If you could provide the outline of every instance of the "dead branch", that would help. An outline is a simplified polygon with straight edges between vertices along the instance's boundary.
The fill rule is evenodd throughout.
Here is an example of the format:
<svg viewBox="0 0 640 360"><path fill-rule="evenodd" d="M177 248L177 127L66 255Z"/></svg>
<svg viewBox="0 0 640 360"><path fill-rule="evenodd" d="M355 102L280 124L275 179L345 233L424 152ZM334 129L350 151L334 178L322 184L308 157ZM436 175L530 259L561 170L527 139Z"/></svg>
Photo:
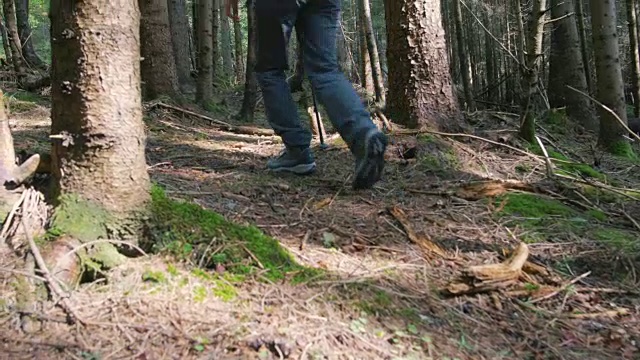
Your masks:
<svg viewBox="0 0 640 360"><path fill-rule="evenodd" d="M68 324L73 325L77 322L83 325L85 324L84 320L78 315L70 304L68 299L59 285L52 276L48 269L44 260L34 240L29 231L24 219L21 219L21 223L23 227L30 249L39 268L46 281L45 282L53 295L57 297L61 306L67 315Z"/></svg>
<svg viewBox="0 0 640 360"><path fill-rule="evenodd" d="M543 296L541 296L531 300L530 303L534 304L535 303L549 299L555 296L561 292L564 291L570 286L576 283L586 277L590 275L590 271L587 272L575 278L563 285L561 287L554 291Z"/></svg>

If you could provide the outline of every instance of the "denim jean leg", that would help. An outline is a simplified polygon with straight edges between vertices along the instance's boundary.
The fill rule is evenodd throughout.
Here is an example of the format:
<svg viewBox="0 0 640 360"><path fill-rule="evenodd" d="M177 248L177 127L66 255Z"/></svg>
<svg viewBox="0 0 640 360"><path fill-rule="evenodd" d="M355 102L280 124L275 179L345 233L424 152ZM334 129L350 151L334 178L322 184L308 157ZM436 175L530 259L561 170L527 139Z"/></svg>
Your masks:
<svg viewBox="0 0 640 360"><path fill-rule="evenodd" d="M332 123L353 152L361 150L357 148L368 131L376 127L363 103L350 82L338 67L337 50L337 38L339 26L340 8L340 0L323 0L325 1L309 2L299 16L299 21L304 33L303 46L305 71L315 91L319 103L323 105Z"/></svg>
<svg viewBox="0 0 640 360"><path fill-rule="evenodd" d="M270 125L276 134L280 136L287 147L305 148L310 146L311 134L308 129L303 127L300 120L297 107L292 97L289 86L286 80L285 72L288 68L287 55L287 45L295 18L295 12L283 13L277 13L267 5L262 5L260 1L256 2L257 41L257 53L256 76L263 95L266 116ZM263 4L269 1L262 1Z"/></svg>

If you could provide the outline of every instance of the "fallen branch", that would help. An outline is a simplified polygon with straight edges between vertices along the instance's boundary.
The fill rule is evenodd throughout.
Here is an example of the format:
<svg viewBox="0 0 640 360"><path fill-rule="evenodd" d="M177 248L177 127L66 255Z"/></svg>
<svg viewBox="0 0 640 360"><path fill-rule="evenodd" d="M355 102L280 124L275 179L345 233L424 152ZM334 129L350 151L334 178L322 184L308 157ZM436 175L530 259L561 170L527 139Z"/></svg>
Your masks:
<svg viewBox="0 0 640 360"><path fill-rule="evenodd" d="M211 126L212 124L221 130L223 130L234 133L247 135L272 136L275 134L273 130L248 126L236 126L226 122L212 118L208 116L201 114L182 108L160 102L155 102L150 105L150 107L158 106L179 112L209 121Z"/></svg>
<svg viewBox="0 0 640 360"><path fill-rule="evenodd" d="M532 304L549 299L557 295L561 292L566 290L569 286L573 285L584 278L590 275L591 272L589 271L577 277L563 285L559 288L556 290L543 296L538 297L531 300L530 303Z"/></svg>
<svg viewBox="0 0 640 360"><path fill-rule="evenodd" d="M401 224L408 238L422 249L425 254L429 255L434 254L451 261L456 261L457 259L447 254L447 252L431 240L427 235L421 236L417 235L410 224L404 211L397 206L393 206L388 208L389 213Z"/></svg>
<svg viewBox="0 0 640 360"><path fill-rule="evenodd" d="M446 291L452 295L462 295L493 291L506 288L517 283L522 273L522 269L526 262L529 254L529 250L526 244L520 243L513 253L511 257L502 263L494 264L471 266L463 271L462 281L455 281L446 286Z"/></svg>
<svg viewBox="0 0 640 360"><path fill-rule="evenodd" d="M31 251L37 264L41 271L47 285L53 295L57 296L61 306L67 315L67 319L70 326L77 322L85 326L84 320L78 315L70 304L68 299L59 285L52 276L48 269L44 260L38 248L25 223L24 219L20 219Z"/></svg>

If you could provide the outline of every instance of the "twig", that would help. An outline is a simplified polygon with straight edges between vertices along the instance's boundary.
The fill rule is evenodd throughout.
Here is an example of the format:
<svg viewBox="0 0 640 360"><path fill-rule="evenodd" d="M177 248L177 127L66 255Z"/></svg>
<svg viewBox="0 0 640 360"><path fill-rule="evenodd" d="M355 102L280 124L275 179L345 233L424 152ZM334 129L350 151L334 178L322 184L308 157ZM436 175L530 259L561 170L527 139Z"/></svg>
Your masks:
<svg viewBox="0 0 640 360"><path fill-rule="evenodd" d="M640 224L632 217L626 212L625 211L621 211L622 214L639 230L640 230Z"/></svg>
<svg viewBox="0 0 640 360"><path fill-rule="evenodd" d="M109 243L113 244L126 245L132 247L145 257L149 255L136 245L129 242L118 240L102 239L100 240L96 240L84 243L74 248L68 252L61 258L65 258L75 253L81 249L89 246L101 243Z"/></svg>
<svg viewBox="0 0 640 360"><path fill-rule="evenodd" d="M619 123L621 125L638 140L640 141L640 136L631 130L614 111L589 95L580 90L576 89L569 85L566 85L568 88L579 93L584 96L588 98L601 107L606 111L614 116L614 117Z"/></svg>
<svg viewBox="0 0 640 360"><path fill-rule="evenodd" d="M36 262L42 273L46 283L53 294L59 298L61 306L67 315L69 324L73 325L76 321L82 325L86 325L84 321L75 311L70 304L67 297L65 296L63 291L58 284L53 278L47 267L45 262L35 243L35 242L30 233L23 218L20 220L32 253Z"/></svg>
<svg viewBox="0 0 640 360"><path fill-rule="evenodd" d="M162 107L180 112L200 118L222 126L233 127L232 125L223 121L217 120L205 115L200 114L189 110L160 102L156 102L149 107L157 106Z"/></svg>
<svg viewBox="0 0 640 360"><path fill-rule="evenodd" d="M541 156L536 155L531 153L517 148L510 145L484 138L476 135L460 133L447 133L424 129L419 130L399 131L394 132L395 134L404 135L415 135L419 134L426 133L448 137L466 137L482 141L498 146L504 147L530 157L541 162L545 162L544 161Z"/></svg>
<svg viewBox="0 0 640 360"><path fill-rule="evenodd" d="M43 277L25 272L17 270L5 268L0 267L0 272L4 272L11 273L16 275L20 275L41 281L46 281Z"/></svg>
<svg viewBox="0 0 640 360"><path fill-rule="evenodd" d="M260 261L248 248L241 244L240 245L249 255L257 264L259 268L264 270L265 268L263 264Z"/></svg>
<svg viewBox="0 0 640 360"><path fill-rule="evenodd" d="M565 290L570 286L578 282L584 278L590 275L590 271L587 272L577 277L563 285L555 291L530 301L531 304L535 304L535 303L549 299L555 296L561 292Z"/></svg>
<svg viewBox="0 0 640 360"><path fill-rule="evenodd" d="M545 163L547 172L547 176L550 178L554 178L553 166L548 154L546 148L539 137L536 134L535 138L538 144L542 150L545 158Z"/></svg>
<svg viewBox="0 0 640 360"><path fill-rule="evenodd" d="M0 233L0 244L4 243L6 239L5 238L6 234L19 207L21 206L25 199L27 195L27 191L23 191L20 198L19 199L14 205L10 212L6 218L4 224Z"/></svg>

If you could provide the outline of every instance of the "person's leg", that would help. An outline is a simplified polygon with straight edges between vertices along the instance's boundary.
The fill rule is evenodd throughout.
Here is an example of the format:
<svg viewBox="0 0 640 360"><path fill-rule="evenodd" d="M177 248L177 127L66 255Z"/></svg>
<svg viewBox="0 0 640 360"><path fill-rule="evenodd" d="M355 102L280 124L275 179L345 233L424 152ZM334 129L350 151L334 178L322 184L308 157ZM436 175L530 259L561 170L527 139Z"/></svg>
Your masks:
<svg viewBox="0 0 640 360"><path fill-rule="evenodd" d="M281 137L285 145L285 151L278 157L269 161L266 166L273 171L287 171L299 174L307 174L314 171L316 165L310 149L311 134L300 122L297 106L293 100L284 72L288 69L287 48L298 9L295 0L254 0L256 22L257 52L256 76L263 95L266 116L275 133Z"/></svg>
<svg viewBox="0 0 640 360"><path fill-rule="evenodd" d="M369 113L350 82L339 69L337 57L337 46L338 22L340 14L340 0L310 0L299 15L299 25L303 30L303 47L305 71L316 93L318 100L325 108L331 121L349 147L356 159L355 179L353 184L354 188L369 188L380 179L384 166L384 154L387 144L387 137L380 132L372 121Z"/></svg>

